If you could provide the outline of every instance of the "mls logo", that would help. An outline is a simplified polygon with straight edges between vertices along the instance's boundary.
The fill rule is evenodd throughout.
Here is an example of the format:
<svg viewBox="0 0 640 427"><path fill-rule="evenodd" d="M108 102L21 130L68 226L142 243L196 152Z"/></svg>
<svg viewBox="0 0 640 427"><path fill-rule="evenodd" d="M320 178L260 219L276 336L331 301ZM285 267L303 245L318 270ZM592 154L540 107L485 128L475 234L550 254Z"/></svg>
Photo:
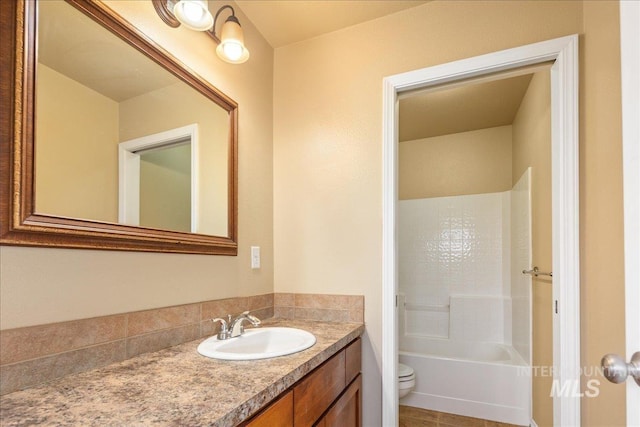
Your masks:
<svg viewBox="0 0 640 427"><path fill-rule="evenodd" d="M565 381L561 384L559 380L554 380L551 388L550 397L597 397L599 394L599 389L600 381L596 379L589 379L586 384L586 391L583 393L580 392L580 380L570 381Z"/></svg>

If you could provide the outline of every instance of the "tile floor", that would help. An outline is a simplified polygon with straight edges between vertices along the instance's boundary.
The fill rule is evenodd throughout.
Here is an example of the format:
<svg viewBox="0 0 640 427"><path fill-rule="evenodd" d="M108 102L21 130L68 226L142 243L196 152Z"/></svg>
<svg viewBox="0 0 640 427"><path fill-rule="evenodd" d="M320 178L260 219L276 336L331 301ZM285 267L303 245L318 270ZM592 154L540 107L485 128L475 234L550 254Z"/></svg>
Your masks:
<svg viewBox="0 0 640 427"><path fill-rule="evenodd" d="M514 425L475 418L466 417L447 413L439 412L401 405L399 413L399 426L402 427L519 427Z"/></svg>

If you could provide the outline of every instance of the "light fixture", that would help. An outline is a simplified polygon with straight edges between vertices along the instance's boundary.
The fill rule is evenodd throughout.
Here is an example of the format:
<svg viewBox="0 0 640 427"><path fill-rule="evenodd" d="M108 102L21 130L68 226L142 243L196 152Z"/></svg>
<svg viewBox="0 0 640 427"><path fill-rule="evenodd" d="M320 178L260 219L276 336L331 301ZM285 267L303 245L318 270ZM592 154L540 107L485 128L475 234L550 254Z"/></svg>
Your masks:
<svg viewBox="0 0 640 427"><path fill-rule="evenodd" d="M181 24L190 29L198 31L205 31L218 45L216 52L220 59L233 64L239 64L248 60L250 54L244 43L243 31L233 9L229 4L220 7L213 18L208 9L206 0L152 0L153 5L160 18L171 27L177 27ZM228 9L231 13L222 26L220 38L217 35L215 26L218 18L222 11Z"/></svg>
<svg viewBox="0 0 640 427"><path fill-rule="evenodd" d="M216 51L217 55L222 59L227 62L236 64L245 62L249 57L249 51L244 45L244 41L243 32L239 22L235 15L233 8L229 5L225 5L219 9L215 16L213 27L209 33L218 44ZM215 32L215 23L219 15L226 8L231 9L231 15L227 18L222 27L220 39L218 39Z"/></svg>

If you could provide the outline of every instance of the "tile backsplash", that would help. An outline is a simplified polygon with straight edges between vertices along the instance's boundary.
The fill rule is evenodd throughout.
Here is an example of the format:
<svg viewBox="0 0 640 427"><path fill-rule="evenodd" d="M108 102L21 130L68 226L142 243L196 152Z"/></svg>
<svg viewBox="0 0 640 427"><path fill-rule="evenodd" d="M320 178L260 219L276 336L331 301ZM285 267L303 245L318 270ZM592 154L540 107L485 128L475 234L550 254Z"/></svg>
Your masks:
<svg viewBox="0 0 640 427"><path fill-rule="evenodd" d="M67 375L86 371L124 360L140 354L158 350L216 334L219 326L209 320L216 317L224 317L228 314L236 315L247 309L263 320L272 317L328 321L364 322L364 297L309 294L277 293L245 297L238 297L86 319L5 330L0 331L0 395L41 384Z"/></svg>
<svg viewBox="0 0 640 427"><path fill-rule="evenodd" d="M274 317L295 319L340 322L364 322L364 296L338 295L312 294L276 293L274 297Z"/></svg>

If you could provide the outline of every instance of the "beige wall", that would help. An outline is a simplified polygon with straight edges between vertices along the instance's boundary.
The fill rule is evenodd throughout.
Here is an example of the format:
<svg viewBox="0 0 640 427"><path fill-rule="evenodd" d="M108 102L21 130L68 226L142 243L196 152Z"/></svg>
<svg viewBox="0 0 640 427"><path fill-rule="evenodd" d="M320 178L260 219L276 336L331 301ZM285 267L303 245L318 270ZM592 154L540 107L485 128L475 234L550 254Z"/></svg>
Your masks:
<svg viewBox="0 0 640 427"><path fill-rule="evenodd" d="M622 227L620 133L617 39L619 32L617 2L541 1L436 1L390 16L296 44L276 49L274 91L274 194L275 288L277 292L365 294L364 389L365 425L377 425L380 419L381 279L382 79L386 76L467 57L576 33L584 33L581 39L581 192L583 363L593 367L605 352L623 350ZM602 384L600 397L582 399L585 426L624 425L623 388Z"/></svg>
<svg viewBox="0 0 640 427"><path fill-rule="evenodd" d="M580 62L581 71L580 90L581 101L580 120L580 201L581 275L581 357L583 366L598 366L603 355L610 353L625 354L624 331L624 286L622 169L619 10L618 2L600 1L584 1L584 35L581 39ZM582 414L587 425L594 426L623 425L625 388L601 379L599 399L583 399Z"/></svg>
<svg viewBox="0 0 640 427"><path fill-rule="evenodd" d="M510 125L404 142L399 143L399 200L463 195L508 191L512 188L511 178L512 172L512 130Z"/></svg>
<svg viewBox="0 0 640 427"><path fill-rule="evenodd" d="M513 135L513 184L515 185L527 168L531 166L532 254L532 266L537 266L543 271L552 271L551 230L551 159L550 72L546 70L535 74L531 81L512 125ZM553 366L552 317L552 282L543 276L532 277L532 294L533 366ZM533 418L539 426L548 426L553 424L553 403L549 393L552 383L551 376L537 375L533 381Z"/></svg>
<svg viewBox="0 0 640 427"><path fill-rule="evenodd" d="M36 127L36 212L64 216L114 222L118 219L117 155L118 127L118 103L88 88L42 64L38 64Z"/></svg>
<svg viewBox="0 0 640 427"><path fill-rule="evenodd" d="M199 162L198 171L199 193L198 213L199 221L197 229L199 233L223 236L228 236L228 216L227 207L229 115L225 110L182 82L173 84L127 100L120 103L120 142L153 134L192 124L198 124L198 154Z"/></svg>
<svg viewBox="0 0 640 427"><path fill-rule="evenodd" d="M187 232L191 232L191 144L184 144L142 153L140 159L139 183L140 187L139 208L139 224L143 226Z"/></svg>
<svg viewBox="0 0 640 427"><path fill-rule="evenodd" d="M237 257L86 250L76 250L1 246L0 251L0 327L4 329L146 309L228 297L264 294L273 292L272 187L272 105L273 51L238 8L235 12L242 23L247 43L251 50L251 60L242 66L229 65L216 58L214 45L207 35L182 28L174 29L164 24L155 13L151 2L113 0L106 3L193 70L239 103L239 249ZM250 245L261 246L262 266L261 270L250 270ZM221 3L211 2L212 7Z"/></svg>

